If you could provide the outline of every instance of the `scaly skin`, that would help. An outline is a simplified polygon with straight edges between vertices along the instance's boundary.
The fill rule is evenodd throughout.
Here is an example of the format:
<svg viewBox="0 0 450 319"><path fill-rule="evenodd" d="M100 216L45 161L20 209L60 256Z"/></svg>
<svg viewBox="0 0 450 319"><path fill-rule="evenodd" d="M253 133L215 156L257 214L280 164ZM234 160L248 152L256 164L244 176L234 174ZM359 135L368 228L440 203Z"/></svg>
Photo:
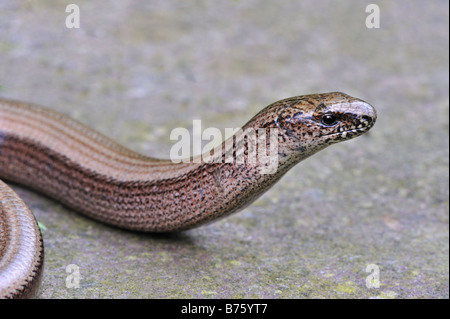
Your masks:
<svg viewBox="0 0 450 319"><path fill-rule="evenodd" d="M293 97L276 102L266 107L242 127L243 131L263 129L268 133L272 130L276 132L275 139L278 143L276 159L278 166L272 174L261 174L268 164L258 155L256 160L250 161L249 138L225 142L216 148L208 161L180 163L152 158L139 154L117 144L100 134L58 113L32 105L0 98L0 177L26 186L51 197L73 209L102 222L123 228L140 231L155 232L179 231L199 226L238 211L250 204L272 186L294 165L329 145L361 135L372 127L376 119L376 113L373 107L363 101L338 92ZM236 154L243 150L244 161L226 162L226 154ZM9 245L5 235L0 232L0 242L6 242L0 249L0 261ZM256 144L258 151L271 145L269 139ZM13 216L23 214L7 208L2 214ZM5 294L0 286L0 297L9 295ZM10 226L3 222L2 227L8 230ZM0 264L0 275L4 269Z"/></svg>

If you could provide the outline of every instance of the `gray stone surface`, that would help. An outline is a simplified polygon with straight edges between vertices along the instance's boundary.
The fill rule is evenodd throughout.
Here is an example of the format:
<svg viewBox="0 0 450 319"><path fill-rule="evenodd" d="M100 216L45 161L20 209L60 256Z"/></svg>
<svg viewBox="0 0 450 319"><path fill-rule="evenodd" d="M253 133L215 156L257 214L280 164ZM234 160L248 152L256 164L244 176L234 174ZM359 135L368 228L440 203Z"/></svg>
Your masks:
<svg viewBox="0 0 450 319"><path fill-rule="evenodd" d="M97 223L24 188L13 185L45 226L46 267L39 298L449 298L449 64L448 1L377 1L381 11L381 28L368 30L365 25L367 1L268 1L245 0L197 1L76 1L81 10L81 29L65 28L65 1L26 1L2 0L0 6L0 95L41 104L68 114L135 150L154 156L167 158L172 144L168 135L175 126L191 127L193 119L202 119L204 127L212 126L220 128L240 126L261 108L281 98L315 92L342 91L366 100L375 106L379 115L378 122L370 133L354 140L333 146L298 165L267 193L244 211L208 226L174 235L152 235L127 232ZM371 264L379 265L381 286L377 289L366 288L366 267ZM80 288L66 288L66 268L71 263L80 267Z"/></svg>

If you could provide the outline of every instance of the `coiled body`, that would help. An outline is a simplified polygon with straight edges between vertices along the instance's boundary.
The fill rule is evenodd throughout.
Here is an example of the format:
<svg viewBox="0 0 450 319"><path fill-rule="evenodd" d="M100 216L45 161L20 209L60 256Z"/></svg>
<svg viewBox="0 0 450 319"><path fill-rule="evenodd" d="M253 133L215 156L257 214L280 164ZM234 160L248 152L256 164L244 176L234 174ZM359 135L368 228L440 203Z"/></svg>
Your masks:
<svg viewBox="0 0 450 319"><path fill-rule="evenodd" d="M295 97L275 102L264 109L249 121L242 129L275 129L278 146L276 151L277 169L271 174L260 174L265 164L261 160L240 162L236 161L226 162L224 157L227 151L236 152L240 147L246 155L249 147L247 140L224 143L214 150L215 162L179 163L144 156L119 145L100 134L58 113L29 104L0 99L0 178L22 184L55 199L88 216L111 225L133 230L156 232L178 231L195 227L240 210L260 196L287 172L293 165L329 145L362 134L372 126L376 118L375 110L363 101L338 92ZM8 237L9 222L3 222L0 240L6 243L0 246L0 261L6 250ZM14 215L10 208L5 206L1 200L7 215ZM264 145L260 143L255 146L262 151ZM0 297L4 293L0 282ZM0 263L0 275L3 270Z"/></svg>
<svg viewBox="0 0 450 319"><path fill-rule="evenodd" d="M0 181L0 298L11 297L26 297L35 295L41 280L44 258L44 250L43 243L40 231L34 217L29 209L23 202L7 185Z"/></svg>

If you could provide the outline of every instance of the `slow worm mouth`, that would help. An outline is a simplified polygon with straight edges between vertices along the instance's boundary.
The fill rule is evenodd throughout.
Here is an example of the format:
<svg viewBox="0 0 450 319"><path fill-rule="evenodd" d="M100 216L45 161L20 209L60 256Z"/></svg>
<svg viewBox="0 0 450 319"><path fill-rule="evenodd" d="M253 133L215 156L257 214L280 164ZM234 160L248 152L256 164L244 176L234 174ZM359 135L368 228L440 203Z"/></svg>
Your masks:
<svg viewBox="0 0 450 319"><path fill-rule="evenodd" d="M335 132L327 134L324 136L331 137L336 137L340 136L344 138L348 135L354 136L354 134L363 133L370 129L373 125L374 125L375 121L374 119L370 119L370 120L363 122L357 127L352 126L350 129L342 129L342 131Z"/></svg>

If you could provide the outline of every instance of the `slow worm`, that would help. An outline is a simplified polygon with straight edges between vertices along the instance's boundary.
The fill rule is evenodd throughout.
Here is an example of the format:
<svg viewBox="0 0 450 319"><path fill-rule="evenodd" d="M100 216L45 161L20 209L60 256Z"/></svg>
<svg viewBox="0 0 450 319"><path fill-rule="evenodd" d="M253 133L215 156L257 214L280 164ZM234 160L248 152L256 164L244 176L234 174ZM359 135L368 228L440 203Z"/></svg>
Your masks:
<svg viewBox="0 0 450 319"><path fill-rule="evenodd" d="M59 113L34 105L0 98L0 178L23 185L52 198L96 220L126 229L150 232L168 232L184 230L204 224L238 211L250 204L272 186L294 165L329 145L361 135L372 127L376 119L376 111L368 103L339 92L292 97L276 102L266 107L245 124L242 129L266 130L277 129L277 170L270 174L262 174L260 170L269 164L261 160L249 161L249 139L226 141L209 153L216 161L184 162L180 163L148 157L132 151L79 123ZM0 181L0 298L33 297L37 291L43 267L43 247L41 235L33 216L27 207L13 191ZM236 153L239 146L243 147L244 161L225 161L225 154ZM272 142L268 138L265 146L262 141L255 146L261 150Z"/></svg>

